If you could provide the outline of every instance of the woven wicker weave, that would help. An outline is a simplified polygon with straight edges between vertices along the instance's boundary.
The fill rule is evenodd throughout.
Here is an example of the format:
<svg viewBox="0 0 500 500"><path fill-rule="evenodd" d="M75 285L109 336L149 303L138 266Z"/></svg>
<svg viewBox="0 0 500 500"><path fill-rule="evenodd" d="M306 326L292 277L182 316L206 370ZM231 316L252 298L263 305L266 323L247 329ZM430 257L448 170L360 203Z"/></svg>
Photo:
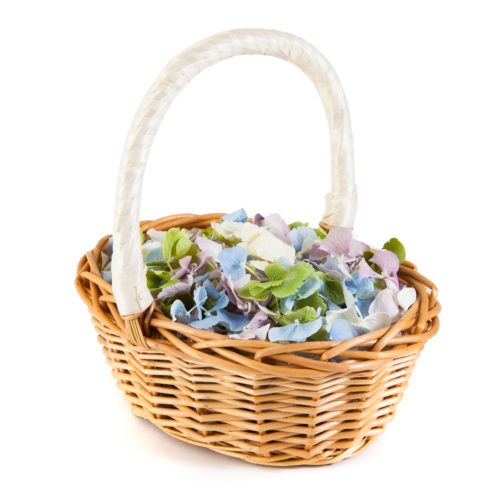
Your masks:
<svg viewBox="0 0 500 500"><path fill-rule="evenodd" d="M172 321L157 309L150 308L139 320L140 330L133 320L120 318L110 285L100 277L99 264L101 250L109 241L106 236L79 263L76 285L91 314L106 356L120 387L131 404L133 413L150 421L171 436L252 462L275 466L329 464L353 455L381 433L386 423L392 419L415 362L426 341L437 332L439 305L436 301L436 287L417 272L412 264L405 262L400 269L399 278L417 290L418 300L397 323L391 327L341 342L313 342L284 345L252 340L233 340L219 334L192 328ZM164 230L172 226L203 227L217 216L180 215L142 223L142 229ZM320 360L303 357L303 353L319 355ZM329 362L334 358L344 358L339 362Z"/></svg>
<svg viewBox="0 0 500 500"><path fill-rule="evenodd" d="M416 271L415 265L404 261L399 272L400 280L417 290L417 300L398 322L390 327L339 342L330 341L283 344L254 340L239 340L173 322L157 308L146 286L139 240L139 207L143 173L149 149L162 117L174 97L192 76L208 65L234 55L255 53L272 55L294 62L314 81L325 107L332 139L332 189L326 199L327 207L321 224L325 228L338 225L353 226L356 204L349 116L342 90L332 67L312 46L292 35L266 30L236 30L220 34L188 49L166 67L143 101L130 130L119 175L113 239L113 287L100 277L101 252L110 238L106 236L79 262L76 281L77 290L89 309L105 354L121 389L131 404L134 414L147 419L168 434L182 440L255 463L277 466L329 464L354 455L378 435L393 417L416 360L426 341L437 333L439 308L435 286ZM222 214L194 215L185 214L140 223L141 229L165 230L171 227L205 227Z"/></svg>

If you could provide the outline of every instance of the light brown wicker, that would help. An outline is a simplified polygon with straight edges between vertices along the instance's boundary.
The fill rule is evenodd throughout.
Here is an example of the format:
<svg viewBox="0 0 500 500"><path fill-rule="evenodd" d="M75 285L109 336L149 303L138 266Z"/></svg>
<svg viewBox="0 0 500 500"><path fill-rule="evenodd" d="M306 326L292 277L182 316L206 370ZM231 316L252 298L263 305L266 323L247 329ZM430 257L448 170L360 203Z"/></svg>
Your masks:
<svg viewBox="0 0 500 500"><path fill-rule="evenodd" d="M390 327L341 342L314 342L283 345L253 340L232 340L223 335L193 328L174 322L153 306L143 315L133 318L122 318L116 307L111 285L100 277L100 255L108 240L106 236L79 262L76 287L89 309L106 357L135 414L150 421L168 434L182 440L255 463L277 466L329 464L354 455L381 433L387 422L392 419L415 362L426 341L437 333L439 306L434 285L418 273L412 264L405 262L399 272L400 279L417 290L418 300L397 323ZM140 228L164 230L174 226L204 227L221 214L204 215L180 215L142 223ZM302 354L314 354L320 359L312 359Z"/></svg>
<svg viewBox="0 0 500 500"><path fill-rule="evenodd" d="M188 49L167 65L143 101L130 130L118 178L112 260L113 287L100 277L101 251L110 239L106 236L79 262L76 281L77 290L89 309L108 362L135 414L150 421L168 434L182 440L255 463L277 466L329 464L354 455L381 433L386 423L392 419L415 362L426 341L437 332L439 307L435 285L417 272L414 265L404 261L399 272L400 280L416 289L418 299L397 323L389 327L340 342L311 342L283 344L254 340L239 340L173 322L158 309L146 285L138 231L142 179L149 149L162 117L175 96L194 75L215 62L240 54L267 54L291 61L304 71L315 84L326 110L332 143L332 188L326 199L326 210L321 223L325 229L336 226L352 227L356 206L356 196L349 115L343 93L334 70L325 58L308 43L292 35L268 30L237 30L217 35ZM222 214L195 215L185 214L140 223L141 229L165 230L171 227L205 227Z"/></svg>

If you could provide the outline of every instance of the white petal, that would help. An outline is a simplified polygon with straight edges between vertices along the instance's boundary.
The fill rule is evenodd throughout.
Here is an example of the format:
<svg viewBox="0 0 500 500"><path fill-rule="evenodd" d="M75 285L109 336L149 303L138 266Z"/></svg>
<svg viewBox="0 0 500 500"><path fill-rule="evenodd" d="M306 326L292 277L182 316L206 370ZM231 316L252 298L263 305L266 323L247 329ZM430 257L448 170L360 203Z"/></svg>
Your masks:
<svg viewBox="0 0 500 500"><path fill-rule="evenodd" d="M415 302L417 297L416 290L412 287L403 287L397 294L397 301L399 305L404 311L408 310L411 306Z"/></svg>
<svg viewBox="0 0 500 500"><path fill-rule="evenodd" d="M269 262L267 261L261 260L257 260L253 259L248 261L248 264L256 269L263 271L269 264Z"/></svg>
<svg viewBox="0 0 500 500"><path fill-rule="evenodd" d="M373 301L370 305L369 310L369 314L382 312L383 313L387 313L392 321L396 320L399 316L399 307L396 301L396 291L388 288L386 288L378 293Z"/></svg>
<svg viewBox="0 0 500 500"><path fill-rule="evenodd" d="M154 229L149 229L148 231L147 229L147 234L151 240L153 240L162 243L164 239L165 231L158 231Z"/></svg>
<svg viewBox="0 0 500 500"><path fill-rule="evenodd" d="M369 315L363 319L359 319L357 323L354 324L354 326L359 326L368 329L369 331L373 331L389 326L391 323L391 317L387 313L381 312L376 312L378 313L373 313Z"/></svg>
<svg viewBox="0 0 500 500"><path fill-rule="evenodd" d="M253 329L248 329L246 326L241 333L236 333L228 334L229 337L233 339L252 339L265 340L269 329L271 324L266 324L261 327Z"/></svg>
<svg viewBox="0 0 500 500"><path fill-rule="evenodd" d="M247 252L252 256L271 262L275 262L282 258L288 262L293 263L295 259L295 249L290 245L285 243L281 240L265 229L259 228L263 230L249 241L242 240L242 244L246 247Z"/></svg>
<svg viewBox="0 0 500 500"><path fill-rule="evenodd" d="M339 319L344 319L352 323L356 322L359 318L354 308L341 308L343 309L332 310L326 312L326 329L329 331L331 327L334 320Z"/></svg>

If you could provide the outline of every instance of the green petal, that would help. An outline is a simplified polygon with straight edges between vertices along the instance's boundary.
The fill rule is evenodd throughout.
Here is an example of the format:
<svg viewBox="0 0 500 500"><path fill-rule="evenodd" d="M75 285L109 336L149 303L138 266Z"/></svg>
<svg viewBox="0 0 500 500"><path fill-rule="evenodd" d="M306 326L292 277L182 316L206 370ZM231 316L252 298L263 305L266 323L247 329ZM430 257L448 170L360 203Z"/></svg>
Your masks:
<svg viewBox="0 0 500 500"><path fill-rule="evenodd" d="M287 270L287 274L283 279L283 283L280 285L272 288L272 292L275 297L280 298L287 297L295 293L302 284L310 277L314 274L314 269L307 263L301 262L291 267Z"/></svg>

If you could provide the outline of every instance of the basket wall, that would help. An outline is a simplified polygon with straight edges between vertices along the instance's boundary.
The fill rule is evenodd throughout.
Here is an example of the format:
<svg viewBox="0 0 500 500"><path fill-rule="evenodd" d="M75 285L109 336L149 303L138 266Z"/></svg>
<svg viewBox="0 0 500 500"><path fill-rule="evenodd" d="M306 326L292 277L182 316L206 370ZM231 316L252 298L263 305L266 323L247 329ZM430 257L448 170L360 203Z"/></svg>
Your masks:
<svg viewBox="0 0 500 500"><path fill-rule="evenodd" d="M401 267L400 279L417 289L418 300L395 326L342 342L315 342L285 345L253 340L232 340L223 335L191 328L174 322L153 307L144 315L128 319L121 318L116 307L111 286L100 278L99 263L101 250L108 241L106 236L80 261L76 283L78 291L88 306L104 352L119 386L130 403L133 413L148 420L168 434L181 440L255 463L278 466L329 464L354 455L381 433L391 419L406 387L415 362L426 341L437 332L439 306L434 285L417 273L413 265L406 263ZM143 230L153 227L162 230L173 226L202 227L218 217L216 213L204 216L182 215L142 223Z"/></svg>

